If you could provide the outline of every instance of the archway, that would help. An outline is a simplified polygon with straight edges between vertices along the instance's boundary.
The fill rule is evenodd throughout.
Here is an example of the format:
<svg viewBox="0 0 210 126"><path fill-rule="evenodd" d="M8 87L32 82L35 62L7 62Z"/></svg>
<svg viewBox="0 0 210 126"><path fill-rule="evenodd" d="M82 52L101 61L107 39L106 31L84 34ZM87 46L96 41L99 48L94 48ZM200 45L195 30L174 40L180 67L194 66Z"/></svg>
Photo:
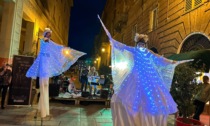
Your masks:
<svg viewBox="0 0 210 126"><path fill-rule="evenodd" d="M193 34L186 38L183 43L179 52L179 53L183 53L186 52L199 50L204 49L210 49L210 41L205 35L198 33L194 33L196 34Z"/></svg>
<svg viewBox="0 0 210 126"><path fill-rule="evenodd" d="M210 68L208 57L209 57L210 43L210 41L208 37L203 34L199 33L194 33L192 34L187 37L186 38L181 46L179 53L184 53L184 55L188 55L192 57L197 57L194 62L195 63L196 63L198 67L203 67L206 72L208 72ZM190 53L187 53L188 52Z"/></svg>

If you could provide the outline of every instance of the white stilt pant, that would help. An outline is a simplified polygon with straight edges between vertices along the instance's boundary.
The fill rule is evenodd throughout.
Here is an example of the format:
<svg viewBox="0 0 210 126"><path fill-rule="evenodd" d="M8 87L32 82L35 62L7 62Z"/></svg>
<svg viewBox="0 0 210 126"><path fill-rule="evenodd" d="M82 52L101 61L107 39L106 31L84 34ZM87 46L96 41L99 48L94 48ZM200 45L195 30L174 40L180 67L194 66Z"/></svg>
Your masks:
<svg viewBox="0 0 210 126"><path fill-rule="evenodd" d="M129 113L126 109L127 106L124 106L124 105L118 97L114 94L112 97L111 106L113 122L113 126L167 126L167 119L168 115L151 115L148 113L144 113L140 111L134 114Z"/></svg>
<svg viewBox="0 0 210 126"><path fill-rule="evenodd" d="M39 80L40 88L40 96L38 106L38 110L40 110L41 114L42 119L43 118L47 116L48 114L49 116L49 78L41 78L40 76Z"/></svg>

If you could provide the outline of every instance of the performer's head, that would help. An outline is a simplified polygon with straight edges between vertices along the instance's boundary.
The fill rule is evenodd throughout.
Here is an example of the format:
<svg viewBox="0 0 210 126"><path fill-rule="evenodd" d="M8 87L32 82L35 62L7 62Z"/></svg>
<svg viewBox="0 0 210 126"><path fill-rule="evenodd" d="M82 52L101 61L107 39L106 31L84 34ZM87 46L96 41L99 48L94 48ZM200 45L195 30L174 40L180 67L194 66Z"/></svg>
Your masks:
<svg viewBox="0 0 210 126"><path fill-rule="evenodd" d="M49 38L51 37L52 31L50 28L45 28L45 30L43 34L44 37Z"/></svg>
<svg viewBox="0 0 210 126"><path fill-rule="evenodd" d="M148 39L148 36L144 34L140 34L136 33L134 40L136 42L136 46L139 47L147 48L146 47Z"/></svg>

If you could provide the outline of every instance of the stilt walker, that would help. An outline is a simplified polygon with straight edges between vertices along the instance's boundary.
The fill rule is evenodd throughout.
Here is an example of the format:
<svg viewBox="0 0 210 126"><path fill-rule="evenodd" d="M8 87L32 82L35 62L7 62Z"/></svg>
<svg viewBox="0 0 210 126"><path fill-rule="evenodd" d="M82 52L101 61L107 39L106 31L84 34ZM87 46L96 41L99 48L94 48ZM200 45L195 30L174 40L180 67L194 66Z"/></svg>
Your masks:
<svg viewBox="0 0 210 126"><path fill-rule="evenodd" d="M59 45L50 40L52 32L49 28L45 28L45 30L43 34L44 38L40 40L40 51L37 58L27 72L26 76L35 79L39 76L40 92L40 96L38 105L38 109L41 113L41 118L43 118L49 115L50 115L49 106L49 78L55 76L57 76L61 74L70 68L71 65L75 63L78 59L80 57L84 55L85 55L85 53L78 51L75 50L68 47L65 47L61 45Z"/></svg>
<svg viewBox="0 0 210 126"><path fill-rule="evenodd" d="M111 59L112 63L112 74L114 85L114 94L111 100L111 105L113 121L114 126L167 126L167 119L168 115L177 112L177 106L169 92L170 90L172 79L173 79L174 69L178 64L191 61L175 61L169 60L163 57L153 53L153 52L146 48L146 44L148 40L147 35L141 34L136 34L135 41L137 46L135 47L128 46L113 39L101 20L100 20L105 31L109 38L111 44L112 50L112 55Z"/></svg>

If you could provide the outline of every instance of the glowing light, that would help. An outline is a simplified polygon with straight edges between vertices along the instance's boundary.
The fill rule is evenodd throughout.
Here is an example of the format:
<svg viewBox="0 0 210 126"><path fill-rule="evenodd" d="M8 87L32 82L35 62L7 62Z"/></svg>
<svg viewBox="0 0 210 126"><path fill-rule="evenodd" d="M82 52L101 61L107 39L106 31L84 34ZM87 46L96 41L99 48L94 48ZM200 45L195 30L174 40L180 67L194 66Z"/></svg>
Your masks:
<svg viewBox="0 0 210 126"><path fill-rule="evenodd" d="M94 61L95 65L97 62L98 61Z"/></svg>
<svg viewBox="0 0 210 126"><path fill-rule="evenodd" d="M99 59L100 58L95 59L98 61Z"/></svg>
<svg viewBox="0 0 210 126"><path fill-rule="evenodd" d="M128 63L126 62L119 62L115 64L116 67L123 70L127 68Z"/></svg>
<svg viewBox="0 0 210 126"><path fill-rule="evenodd" d="M104 52L105 52L105 48L102 48L101 51Z"/></svg>
<svg viewBox="0 0 210 126"><path fill-rule="evenodd" d="M67 54L69 54L69 50L65 50L65 54L69 55Z"/></svg>
<svg viewBox="0 0 210 126"><path fill-rule="evenodd" d="M63 51L63 55L66 56L68 56L70 53L70 49L69 48L65 48L61 51Z"/></svg>

